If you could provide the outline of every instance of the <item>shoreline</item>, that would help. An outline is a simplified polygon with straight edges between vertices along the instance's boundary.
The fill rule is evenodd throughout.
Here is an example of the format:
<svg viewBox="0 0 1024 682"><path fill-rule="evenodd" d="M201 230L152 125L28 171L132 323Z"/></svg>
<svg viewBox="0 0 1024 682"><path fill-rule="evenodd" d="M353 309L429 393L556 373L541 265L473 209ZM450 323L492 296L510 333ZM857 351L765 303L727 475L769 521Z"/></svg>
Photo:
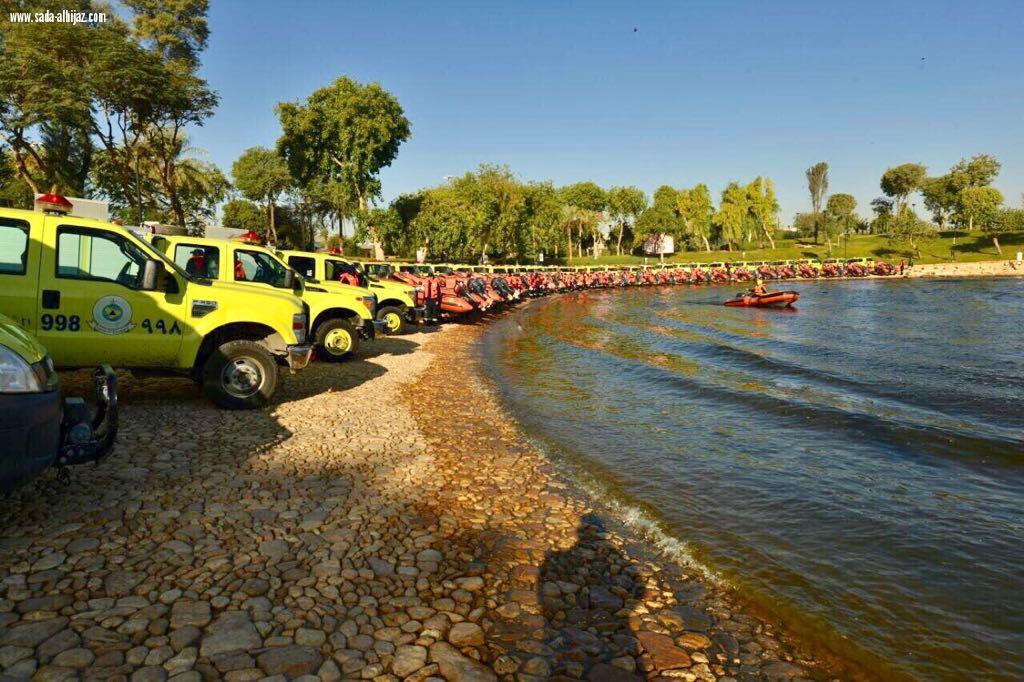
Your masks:
<svg viewBox="0 0 1024 682"><path fill-rule="evenodd" d="M752 600L666 557L654 538L622 524L610 509L573 481L564 480L564 472L524 436L482 368L478 345L485 330L478 324L447 331L442 338L445 348L431 347L438 357L405 393L419 428L444 457L441 465L455 481L473 477L491 494L487 500L462 488L463 496L444 505L473 500L477 523L487 529L487 551L495 557L486 563L489 602L494 602L497 618L487 632L488 661L499 671L517 670L519 679L539 679L554 676L563 679L629 679L628 674L651 679L729 680L733 679L868 678L828 651L818 651L771 620ZM602 639L589 642L596 654L576 662L556 648L534 655L544 641L570 642L588 628ZM474 407L458 435L437 420L451 413L451 393ZM615 573L603 577L576 573L593 554L614 556ZM524 500L542 502L550 509L541 526L522 510ZM632 575L638 588L632 595L617 585L613 575ZM512 491L497 491L494 482L516 481ZM481 461L474 443L487 442L488 457ZM523 676L523 663L544 674L538 677ZM612 612L602 600L617 597ZM492 581L510 589L489 589ZM552 566L558 566L557 577L547 575ZM503 551L491 552L493 545L502 545Z"/></svg>

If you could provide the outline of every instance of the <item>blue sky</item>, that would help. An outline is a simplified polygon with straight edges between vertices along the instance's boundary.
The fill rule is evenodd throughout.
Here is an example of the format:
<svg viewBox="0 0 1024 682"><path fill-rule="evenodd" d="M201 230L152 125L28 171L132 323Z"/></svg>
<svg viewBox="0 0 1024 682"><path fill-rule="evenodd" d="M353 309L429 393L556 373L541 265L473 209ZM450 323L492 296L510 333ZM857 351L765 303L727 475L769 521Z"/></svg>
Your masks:
<svg viewBox="0 0 1024 682"><path fill-rule="evenodd" d="M225 171L247 146L273 146L280 132L273 105L281 100L299 100L340 75L380 83L398 98L412 123L413 135L382 175L384 199L441 182L485 162L509 164L524 180L551 179L560 184L590 179L602 185L635 184L649 193L662 183L680 187L705 181L716 196L730 180L746 181L761 173L774 179L785 223L810 206L803 171L818 160L830 163L830 191L854 193L865 216L884 168L904 162L921 162L937 175L965 155L994 153L1004 164L996 185L1016 207L1024 190L1024 8L1023 2L668 2L287 2L216 0L211 3L209 48L203 57L205 75L222 97L216 114L192 139Z"/></svg>

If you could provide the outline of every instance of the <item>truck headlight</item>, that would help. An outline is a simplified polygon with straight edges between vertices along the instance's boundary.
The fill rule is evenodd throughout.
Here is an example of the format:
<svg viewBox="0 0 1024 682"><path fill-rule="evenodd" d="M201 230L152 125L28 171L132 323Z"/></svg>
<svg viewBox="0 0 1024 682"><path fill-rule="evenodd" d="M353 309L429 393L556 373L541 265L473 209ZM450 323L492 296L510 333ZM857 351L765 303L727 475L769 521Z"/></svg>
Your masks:
<svg viewBox="0 0 1024 682"><path fill-rule="evenodd" d="M306 342L308 324L307 315L303 313L293 314L293 330L298 344L302 344Z"/></svg>
<svg viewBox="0 0 1024 682"><path fill-rule="evenodd" d="M41 364L38 369L26 362L22 357L6 346L0 345L0 393L34 393L46 391L45 368Z"/></svg>

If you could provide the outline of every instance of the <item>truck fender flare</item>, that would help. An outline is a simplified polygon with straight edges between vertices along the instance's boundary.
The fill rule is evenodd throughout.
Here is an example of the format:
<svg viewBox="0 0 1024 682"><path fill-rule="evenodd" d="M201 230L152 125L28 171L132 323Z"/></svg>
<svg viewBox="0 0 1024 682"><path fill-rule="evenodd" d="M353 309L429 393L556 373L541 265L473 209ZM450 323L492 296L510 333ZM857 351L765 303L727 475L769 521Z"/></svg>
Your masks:
<svg viewBox="0 0 1024 682"><path fill-rule="evenodd" d="M363 326L363 320L357 312L348 308L338 307L334 307L320 312L310 326L310 337L312 338L320 324L330 319L341 318L349 321L357 328Z"/></svg>
<svg viewBox="0 0 1024 682"><path fill-rule="evenodd" d="M225 324L212 330L205 335L200 346L193 364L194 372L202 367L209 356L222 344L234 340L246 340L257 341L267 348L273 355L282 355L287 353L287 345L281 335L271 327L262 324L249 322L236 322Z"/></svg>

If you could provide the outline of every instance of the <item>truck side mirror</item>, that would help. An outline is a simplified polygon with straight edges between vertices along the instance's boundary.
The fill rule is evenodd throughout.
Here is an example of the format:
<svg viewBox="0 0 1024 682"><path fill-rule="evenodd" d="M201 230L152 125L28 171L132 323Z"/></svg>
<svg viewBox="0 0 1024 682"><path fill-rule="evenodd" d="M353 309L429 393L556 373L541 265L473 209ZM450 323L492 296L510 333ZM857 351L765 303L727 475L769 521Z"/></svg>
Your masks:
<svg viewBox="0 0 1024 682"><path fill-rule="evenodd" d="M147 259L144 266L142 274L140 289L144 291L154 291L157 287L157 275L162 266L159 261L152 259Z"/></svg>
<svg viewBox="0 0 1024 682"><path fill-rule="evenodd" d="M290 269L285 271L283 283L283 288L292 289L294 288L296 280L294 271Z"/></svg>

